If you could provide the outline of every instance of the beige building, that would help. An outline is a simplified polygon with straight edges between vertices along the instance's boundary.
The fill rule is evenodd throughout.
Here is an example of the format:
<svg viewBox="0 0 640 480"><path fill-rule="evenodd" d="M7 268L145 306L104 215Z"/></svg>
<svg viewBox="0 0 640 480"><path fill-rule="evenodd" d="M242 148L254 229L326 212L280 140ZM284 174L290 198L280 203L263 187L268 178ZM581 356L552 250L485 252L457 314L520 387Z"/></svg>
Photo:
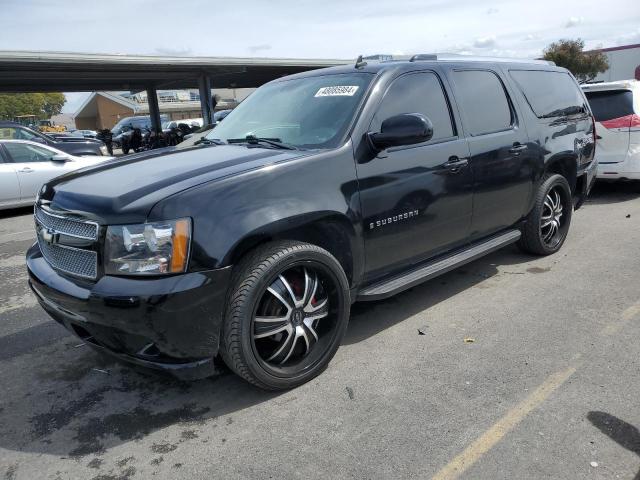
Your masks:
<svg viewBox="0 0 640 480"><path fill-rule="evenodd" d="M99 91L101 92L93 92L74 114L76 128L93 130L110 129L122 118L138 115L149 115L149 107L145 91L135 94ZM160 113L166 115L172 120L201 117L201 107L197 92L186 90L178 91L158 91ZM215 110L232 109L255 89L217 89L212 91L218 100Z"/></svg>
<svg viewBox="0 0 640 480"><path fill-rule="evenodd" d="M602 81L606 82L613 81L635 79L640 80L640 43L633 45L629 45L599 49L602 52L607 56L610 67L606 72L599 74L594 81Z"/></svg>

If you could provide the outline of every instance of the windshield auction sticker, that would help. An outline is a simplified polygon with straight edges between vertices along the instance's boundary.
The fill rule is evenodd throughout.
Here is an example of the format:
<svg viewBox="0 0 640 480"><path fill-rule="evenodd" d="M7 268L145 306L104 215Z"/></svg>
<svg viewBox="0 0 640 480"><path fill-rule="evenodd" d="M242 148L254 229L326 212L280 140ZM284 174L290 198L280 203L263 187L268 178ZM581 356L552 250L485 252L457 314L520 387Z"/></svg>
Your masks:
<svg viewBox="0 0 640 480"><path fill-rule="evenodd" d="M323 87L318 90L314 97L343 96L353 96L359 88L358 86L331 86L327 87Z"/></svg>

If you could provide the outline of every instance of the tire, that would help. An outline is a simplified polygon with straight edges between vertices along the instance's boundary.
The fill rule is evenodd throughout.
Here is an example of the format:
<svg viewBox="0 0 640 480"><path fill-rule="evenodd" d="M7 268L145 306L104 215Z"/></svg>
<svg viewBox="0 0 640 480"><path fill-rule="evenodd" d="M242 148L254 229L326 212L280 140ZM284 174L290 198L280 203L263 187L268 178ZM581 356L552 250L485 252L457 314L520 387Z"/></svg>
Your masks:
<svg viewBox="0 0 640 480"><path fill-rule="evenodd" d="M281 390L293 388L312 379L324 370L336 352L345 333L350 313L350 294L348 280L339 262L327 251L317 246L298 242L287 241L268 244L258 248L246 256L234 269L221 336L221 356L230 369L250 383L266 390Z"/></svg>
<svg viewBox="0 0 640 480"><path fill-rule="evenodd" d="M534 206L526 219L518 245L524 252L544 256L558 252L566 239L570 226L573 209L571 190L566 178L558 174L546 174L543 178L535 198ZM556 198L560 199L560 206L556 208ZM554 226L553 221L557 222L553 233Z"/></svg>

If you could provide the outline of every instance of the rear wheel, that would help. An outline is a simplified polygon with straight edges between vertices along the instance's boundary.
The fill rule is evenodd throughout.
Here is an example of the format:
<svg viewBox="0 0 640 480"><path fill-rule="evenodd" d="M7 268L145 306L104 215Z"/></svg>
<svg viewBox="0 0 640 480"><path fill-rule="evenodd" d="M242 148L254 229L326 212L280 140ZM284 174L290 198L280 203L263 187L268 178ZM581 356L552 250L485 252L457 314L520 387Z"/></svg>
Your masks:
<svg viewBox="0 0 640 480"><path fill-rule="evenodd" d="M291 388L306 382L320 373L327 365L336 352L347 326L350 307L348 280L338 261L328 251L313 245L294 242L268 244L258 249L240 263L236 269L223 329L221 355L232 370L251 383L265 389L275 390Z"/></svg>
<svg viewBox="0 0 640 480"><path fill-rule="evenodd" d="M558 174L547 174L543 180L536 195L534 206L527 218L522 232L522 236L518 244L521 249L529 253L540 255L549 255L555 253L562 247L569 230L573 208L571 191L567 179Z"/></svg>

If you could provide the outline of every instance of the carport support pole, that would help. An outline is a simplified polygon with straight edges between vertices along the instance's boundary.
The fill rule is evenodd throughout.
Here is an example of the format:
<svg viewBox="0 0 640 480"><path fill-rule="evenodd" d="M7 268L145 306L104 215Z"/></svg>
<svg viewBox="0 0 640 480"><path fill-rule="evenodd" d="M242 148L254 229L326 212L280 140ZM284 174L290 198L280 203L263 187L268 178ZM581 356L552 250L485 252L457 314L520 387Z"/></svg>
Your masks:
<svg viewBox="0 0 640 480"><path fill-rule="evenodd" d="M151 121L152 127L157 133L161 133L162 129L160 113L157 95L156 89L152 87L148 87L146 91L147 91L147 95L149 110Z"/></svg>
<svg viewBox="0 0 640 480"><path fill-rule="evenodd" d="M204 124L205 125L213 123L213 115L215 106L213 104L211 90L211 80L209 76L204 74L199 77L198 83L202 115Z"/></svg>

